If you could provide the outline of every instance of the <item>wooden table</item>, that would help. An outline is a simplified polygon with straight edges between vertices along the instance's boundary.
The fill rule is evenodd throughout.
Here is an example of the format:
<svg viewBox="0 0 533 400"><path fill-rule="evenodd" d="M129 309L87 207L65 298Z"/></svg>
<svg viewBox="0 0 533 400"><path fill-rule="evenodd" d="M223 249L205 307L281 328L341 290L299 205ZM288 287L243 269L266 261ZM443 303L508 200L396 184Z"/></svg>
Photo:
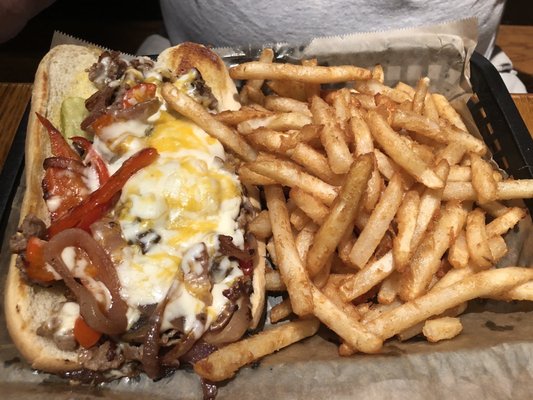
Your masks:
<svg viewBox="0 0 533 400"><path fill-rule="evenodd" d="M0 83L0 171L3 166L15 134L31 96L31 84L21 83ZM513 99L525 122L529 130L533 137L533 94L524 94L522 95L512 95Z"/></svg>

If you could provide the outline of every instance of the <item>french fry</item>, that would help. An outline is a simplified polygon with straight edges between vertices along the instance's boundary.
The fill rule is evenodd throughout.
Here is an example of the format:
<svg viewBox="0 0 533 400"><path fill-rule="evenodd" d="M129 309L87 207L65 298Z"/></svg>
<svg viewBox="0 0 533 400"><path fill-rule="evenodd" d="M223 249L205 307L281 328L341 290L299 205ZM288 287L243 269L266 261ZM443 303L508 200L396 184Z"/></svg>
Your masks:
<svg viewBox="0 0 533 400"><path fill-rule="evenodd" d="M289 112L294 112L311 117L312 115L309 108L308 104L304 102L294 99L286 97L276 96L270 95L265 97L265 108L272 111L288 113Z"/></svg>
<svg viewBox="0 0 533 400"><path fill-rule="evenodd" d="M351 301L360 296L366 293L375 286L380 283L394 271L394 262L392 252L388 251L384 256L377 260L366 264L362 269L344 280L339 288L342 299L346 302Z"/></svg>
<svg viewBox="0 0 533 400"><path fill-rule="evenodd" d="M512 228L522 219L526 216L526 212L522 209L517 207L513 207L506 210L506 212L496 218L488 224L487 223L486 230L487 236L490 237L498 235L502 235Z"/></svg>
<svg viewBox="0 0 533 400"><path fill-rule="evenodd" d="M440 117L448 121L453 125L463 131L467 131L467 129L459 114L457 112L443 95L437 93L433 93L432 98L434 102Z"/></svg>
<svg viewBox="0 0 533 400"><path fill-rule="evenodd" d="M485 223L485 214L481 209L477 208L469 213L466 226L466 239L470 257L477 266L485 269L491 267L494 261L488 242L488 238Z"/></svg>
<svg viewBox="0 0 533 400"><path fill-rule="evenodd" d="M224 111L214 115L213 117L217 120L227 125L235 126L240 123L250 119L263 118L273 114L269 111L263 111L252 108L248 106L244 106L240 109L235 111L231 110Z"/></svg>
<svg viewBox="0 0 533 400"><path fill-rule="evenodd" d="M337 306L317 288L313 286L312 290L314 306L314 314L323 323L336 333L354 350L358 350L365 353L374 353L378 352L382 345L382 341L375 335L367 331L366 328L355 319L344 313L342 309Z"/></svg>
<svg viewBox="0 0 533 400"><path fill-rule="evenodd" d="M533 198L533 179L523 179L519 180L506 180L497 183L497 200L505 200L529 198ZM477 200L477 195L471 183L469 182L447 182L443 192L443 200L447 201L452 200L457 200L461 201L470 200Z"/></svg>
<svg viewBox="0 0 533 400"><path fill-rule="evenodd" d="M466 240L466 235L464 230L459 233L459 234L450 248L448 255L448 260L454 268L463 268L467 266L470 257Z"/></svg>
<svg viewBox="0 0 533 400"><path fill-rule="evenodd" d="M504 292L533 279L533 269L516 267L508 267L500 269L493 269L479 272L449 286L438 290L433 290L390 311L385 312L381 316L365 324L368 330L383 339L389 338L420 322L425 320L434 315L441 314L446 310L472 299L479 297L484 297L490 294Z"/></svg>
<svg viewBox="0 0 533 400"><path fill-rule="evenodd" d="M305 83L304 85L304 89L306 96L307 100L313 97L314 96L320 96L320 84L318 83ZM316 59L302 60L301 62L302 66L308 66L313 67L318 65L317 59L315 58Z"/></svg>
<svg viewBox="0 0 533 400"><path fill-rule="evenodd" d="M487 147L483 141L472 135L465 130L462 130L441 119L439 121L439 125L443 131L449 138L450 141L455 142L460 144L468 151L470 151L482 156L487 153Z"/></svg>
<svg viewBox="0 0 533 400"><path fill-rule="evenodd" d="M274 306L272 308L270 312L270 323L274 324L290 316L293 312L290 300L291 299L287 298L282 301Z"/></svg>
<svg viewBox="0 0 533 400"><path fill-rule="evenodd" d="M316 234L313 245L309 251L307 259L307 266L310 277L316 276L321 269L326 261L335 250L341 239L345 231L354 219L358 209L359 203L373 168L373 156L370 154L359 156L352 165L347 175L345 183L341 188L338 196L331 208L329 214Z"/></svg>
<svg viewBox="0 0 533 400"><path fill-rule="evenodd" d="M253 330L257 328L261 320L265 306L266 296L266 279L265 275L266 267L265 263L266 253L265 241L258 239L256 253L254 256L256 260L254 263L254 278L252 282L253 288L253 292L250 297L250 305L252 317L250 323L249 328Z"/></svg>
<svg viewBox="0 0 533 400"><path fill-rule="evenodd" d="M311 246L314 239L315 234L319 227L313 222L309 221L298 233L295 240L295 244L299 255L301 260L306 260L309 249Z"/></svg>
<svg viewBox="0 0 533 400"><path fill-rule="evenodd" d="M272 49L268 48L264 48L266 49L263 49L259 57L258 62L267 63L272 63L274 57L274 53ZM258 80L249 80L245 83L244 88L249 87L251 87L257 90L260 90L264 83L264 80L260 79Z"/></svg>
<svg viewBox="0 0 533 400"><path fill-rule="evenodd" d="M421 114L424 107L426 95L427 95L429 84L429 77L424 77L419 80L417 84L415 93L413 97L412 104L412 109L414 113Z"/></svg>
<svg viewBox="0 0 533 400"><path fill-rule="evenodd" d="M427 93L424 102L423 115L431 120L438 121L439 117L438 112L432 97L430 93Z"/></svg>
<svg viewBox="0 0 533 400"><path fill-rule="evenodd" d="M241 104L245 105L256 104L263 106L265 99L265 97L262 91L252 86L246 86L239 92L239 97Z"/></svg>
<svg viewBox="0 0 533 400"><path fill-rule="evenodd" d="M320 138L328 156L328 162L333 172L339 174L348 172L353 160L345 140L345 136L337 124L331 109L327 103L318 96L314 96L311 101L311 111L313 115L313 123L323 125Z"/></svg>
<svg viewBox="0 0 533 400"><path fill-rule="evenodd" d="M377 64L373 67L372 72L372 79L379 82L383 84L384 82L384 72L383 68L381 64Z"/></svg>
<svg viewBox="0 0 533 400"><path fill-rule="evenodd" d="M376 107L375 99L373 95L369 95L361 93L351 93L351 97L359 103L364 110L374 110Z"/></svg>
<svg viewBox="0 0 533 400"><path fill-rule="evenodd" d="M280 271L268 269L266 270L265 277L266 280L265 287L267 291L285 291L287 290L279 272ZM272 257L272 252L269 251L270 256Z"/></svg>
<svg viewBox="0 0 533 400"><path fill-rule="evenodd" d="M252 163L246 164L250 170L257 173L265 176L285 186L293 187L297 187L315 196L328 206L331 205L337 196L337 191L335 187L326 183L315 177L306 173L293 162L273 159L274 160L263 160Z"/></svg>
<svg viewBox="0 0 533 400"><path fill-rule="evenodd" d="M417 218L420 207L420 197L418 191L408 191L404 197L403 201L399 207L396 217L397 221L398 232L396 236L393 240L393 253L396 270L400 272L404 271L409 261L409 258L411 254L411 243L413 235L414 235L417 222Z"/></svg>
<svg viewBox="0 0 533 400"><path fill-rule="evenodd" d="M267 210L263 210L249 223L248 228L248 232L252 233L256 238L261 239L268 239L272 234L272 229L268 212Z"/></svg>
<svg viewBox="0 0 533 400"><path fill-rule="evenodd" d="M385 119L379 114L373 111L369 111L367 116L370 129L374 138L391 158L399 165L420 182L431 188L439 188L444 186L443 182L427 164L416 155L394 130L390 127Z"/></svg>
<svg viewBox="0 0 533 400"><path fill-rule="evenodd" d="M290 225L288 213L282 188L279 185L265 186L265 194L272 227L278 265L281 275L289 293L293 310L296 314L301 316L310 314L313 309L313 301L311 291L311 285L304 266L298 254L294 241Z"/></svg>
<svg viewBox="0 0 533 400"><path fill-rule="evenodd" d="M448 340L460 334L463 328L461 323L459 319L451 317L441 317L443 318L430 319L426 321L422 330L423 334L428 340L430 342L434 343L443 340Z"/></svg>
<svg viewBox="0 0 533 400"><path fill-rule="evenodd" d="M295 112L290 112L286 113L280 113L261 118L252 119L244 121L238 124L237 127L238 132L244 135L250 134L255 130L259 128L268 128L272 130L285 131L293 129L299 129L306 125L311 123L311 119L309 116Z"/></svg>
<svg viewBox="0 0 533 400"><path fill-rule="evenodd" d="M255 151L246 141L224 124L218 121L201 105L185 94L180 92L175 86L169 83L165 83L162 88L162 96L174 110L190 119L209 134L219 140L228 148L244 160L247 161L253 161L257 156Z"/></svg>
<svg viewBox="0 0 533 400"><path fill-rule="evenodd" d="M507 212L510 208L500 202L496 201L493 201L488 203L480 204L480 207L484 210L491 216L496 218L501 216Z"/></svg>
<svg viewBox="0 0 533 400"><path fill-rule="evenodd" d="M288 80L272 80L274 81L269 81L265 84L269 87L268 88L278 95L283 97L292 98L301 101L306 101L307 99L305 91L304 84L300 82Z"/></svg>
<svg viewBox="0 0 533 400"><path fill-rule="evenodd" d="M436 189L426 188L423 193L420 200L419 212L417 218L416 227L411 240L411 247L414 251L418 246L432 219L441 204L443 189ZM446 181L449 171L449 167L446 161L441 161L437 166L435 170L438 176L444 181Z"/></svg>
<svg viewBox="0 0 533 400"><path fill-rule="evenodd" d="M398 293L400 285L400 274L397 270L392 272L389 276L385 278L381 284L380 288L378 292L378 304L392 304L396 300Z"/></svg>
<svg viewBox="0 0 533 400"><path fill-rule="evenodd" d="M460 163L466 151L465 147L461 144L457 142L450 142L446 147L441 150L437 152L435 163L437 166L443 159L451 166L453 166Z"/></svg>
<svg viewBox="0 0 533 400"><path fill-rule="evenodd" d="M353 66L334 66L330 67L316 66L307 66L288 64L268 64L257 62L247 62L230 68L230 76L234 79L261 79L284 80L290 80L309 83L334 83L370 79L371 75L370 71L366 69Z"/></svg>
<svg viewBox="0 0 533 400"><path fill-rule="evenodd" d="M368 222L356 241L350 253L350 259L352 263L359 268L363 268L374 252L382 238L388 228L398 209L402 200L404 191L402 179L399 174L395 174L388 185L371 215Z"/></svg>
<svg viewBox="0 0 533 400"><path fill-rule="evenodd" d="M276 184L276 181L263 175L257 173L251 170L246 164L243 164L239 167L238 172L240 181L244 184L263 186L264 185L269 185Z"/></svg>
<svg viewBox="0 0 533 400"><path fill-rule="evenodd" d="M312 220L306 214L304 211L299 208L296 208L290 215L290 221L295 230L298 231L302 230L306 224L310 222Z"/></svg>
<svg viewBox="0 0 533 400"><path fill-rule="evenodd" d="M354 86L356 90L362 93L372 95L374 96L378 94L381 94L386 96L396 103L401 103L405 101L411 101L411 97L406 93L400 90L388 87L381 83L375 80L369 79L371 80L362 80L356 81Z"/></svg>
<svg viewBox="0 0 533 400"><path fill-rule="evenodd" d="M401 81L396 84L395 89L399 90L405 93L409 96L409 100L410 100L414 97L415 93L415 89L409 85L404 82Z"/></svg>
<svg viewBox="0 0 533 400"><path fill-rule="evenodd" d="M319 321L314 318L309 319L300 320L277 326L271 329L263 331L257 334L237 342L228 345L210 354L210 355L195 363L194 368L195 372L203 378L213 382L219 382L233 377L238 369L269 354L273 353L289 345L299 341L316 333L319 327Z"/></svg>
<svg viewBox="0 0 533 400"><path fill-rule="evenodd" d="M493 176L493 170L489 163L484 160L478 155L474 153L470 153L471 168L472 176L472 185L477 195L477 201L481 204L496 200L497 194L497 183Z"/></svg>
<svg viewBox="0 0 533 400"><path fill-rule="evenodd" d="M332 171L326 157L321 153L305 143L298 143L291 152L290 156L292 160L304 167L312 174L327 183L331 185L337 186L342 184L343 179L343 175L336 174Z"/></svg>
<svg viewBox="0 0 533 400"><path fill-rule="evenodd" d="M325 206L322 202L306 192L298 188L292 188L290 192L290 196L298 207L310 218L317 224L322 224L326 218L329 213L329 208Z"/></svg>
<svg viewBox="0 0 533 400"><path fill-rule="evenodd" d="M429 286L432 278L439 268L441 262L441 258L456 238L463 227L465 222L467 213L459 203L449 202L441 211L441 215L427 235L421 241L413 256L410 266L402 275L401 286L399 294L401 299L405 301L413 300L425 292Z"/></svg>

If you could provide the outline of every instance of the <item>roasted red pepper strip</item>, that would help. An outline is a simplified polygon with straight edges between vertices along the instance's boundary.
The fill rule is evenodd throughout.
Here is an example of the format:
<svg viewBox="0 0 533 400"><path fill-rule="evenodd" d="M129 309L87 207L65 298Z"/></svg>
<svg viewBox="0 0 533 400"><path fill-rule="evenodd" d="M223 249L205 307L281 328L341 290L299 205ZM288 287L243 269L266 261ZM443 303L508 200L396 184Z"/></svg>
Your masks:
<svg viewBox="0 0 533 400"><path fill-rule="evenodd" d="M154 98L156 94L157 85L150 83L140 83L128 90L124 95L122 103L123 108L128 108L140 103Z"/></svg>
<svg viewBox="0 0 533 400"><path fill-rule="evenodd" d="M72 209L64 216L55 221L48 229L48 234L50 238L56 234L68 228L79 227L83 229L87 229L94 222L102 217L108 210L108 204L117 194L122 188L128 179L138 171L154 162L158 156L157 151L152 147L141 150L125 161L121 167L111 176L107 182L98 189L89 195L89 197Z"/></svg>
<svg viewBox="0 0 533 400"><path fill-rule="evenodd" d="M26 266L26 273L30 279L37 281L46 283L55 280L54 275L45 268L44 249L46 242L36 237L29 237L25 257L27 263Z"/></svg>
<svg viewBox="0 0 533 400"><path fill-rule="evenodd" d="M95 345L103 334L95 330L89 326L81 316L76 319L74 327L74 336L77 342L83 347L87 349Z"/></svg>
<svg viewBox="0 0 533 400"><path fill-rule="evenodd" d="M90 165L96 172L98 176L100 186L104 184L109 178L109 173L107 167L102 159L99 154L95 151L91 142L83 137L72 137L71 139L75 144L79 146L84 150L85 154L85 159L84 161L86 165L90 163Z"/></svg>
<svg viewBox="0 0 533 400"><path fill-rule="evenodd" d="M81 161L80 157L69 145L64 138L60 131L55 128L50 121L40 114L36 113L37 117L41 123L47 130L49 135L51 146L51 150L53 155L57 157L62 157L69 158Z"/></svg>

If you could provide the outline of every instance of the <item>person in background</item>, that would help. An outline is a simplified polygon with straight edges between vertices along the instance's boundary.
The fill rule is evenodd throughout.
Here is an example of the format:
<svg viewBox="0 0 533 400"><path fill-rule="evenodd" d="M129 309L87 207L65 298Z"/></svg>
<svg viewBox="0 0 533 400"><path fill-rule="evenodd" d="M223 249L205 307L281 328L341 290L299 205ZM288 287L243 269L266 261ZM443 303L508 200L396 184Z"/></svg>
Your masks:
<svg viewBox="0 0 533 400"><path fill-rule="evenodd" d="M167 36L155 35L148 37L138 49L137 54L156 54L167 47L187 40L214 46L230 46L279 42L304 43L317 36L327 36L380 30L399 29L434 24L470 17L478 18L479 38L476 50L493 62L511 93L526 93L526 88L513 71L511 60L500 50L495 47L495 39L506 1L500 0L289 0L252 1L248 0L159 0ZM16 35L31 18L55 0L0 0L0 44Z"/></svg>
<svg viewBox="0 0 533 400"><path fill-rule="evenodd" d="M235 0L214 1L202 0L191 1L175 0L159 0L168 38L157 36L149 37L139 49L139 54L155 54L172 44L176 44L187 40L212 45L216 47L279 42L304 43L315 37L405 28L441 23L464 18L478 17L479 38L476 50L492 61L500 73L510 92L515 93L525 93L526 89L513 70L511 60L500 50L495 47L496 36L505 5L506 0L322 0L273 0L265 1Z"/></svg>

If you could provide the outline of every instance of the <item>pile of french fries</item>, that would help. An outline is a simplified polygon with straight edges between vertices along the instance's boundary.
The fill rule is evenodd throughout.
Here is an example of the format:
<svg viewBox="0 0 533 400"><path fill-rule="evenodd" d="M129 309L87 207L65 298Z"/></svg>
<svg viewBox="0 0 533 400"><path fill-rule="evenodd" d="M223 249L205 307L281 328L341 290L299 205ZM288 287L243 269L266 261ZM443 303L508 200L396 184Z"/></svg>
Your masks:
<svg viewBox="0 0 533 400"><path fill-rule="evenodd" d="M506 206L504 200L533 197L533 181L506 179L488 160L489 154L483 141L469 133L461 117L443 95L429 92L429 78L422 76L415 88L400 82L394 87L385 86L383 68L378 65L371 70L350 66L321 67L315 60L305 60L299 65L273 63L273 52L266 48L258 61L239 65L229 70L232 78L245 81L240 92L242 109L212 115L191 104L176 105L176 97L187 97L170 88L167 94L173 107L193 120L237 154L242 161L237 169L240 179L247 187L261 187L266 206L248 226L261 245L266 245L270 266L264 271L267 292L286 292L286 299L272 308L269 317L273 327L220 349L195 365L195 371L210 382L231 378L239 368L281 348L315 334L321 322L339 336L339 355L379 352L385 340L394 336L403 340L422 333L431 342L453 338L463 330L458 315L464 312L468 301L475 298L533 300L533 269L518 267L495 268L495 264L508 252L504 235L526 216L524 209ZM345 82L346 86L337 90L324 90L321 84Z"/></svg>

